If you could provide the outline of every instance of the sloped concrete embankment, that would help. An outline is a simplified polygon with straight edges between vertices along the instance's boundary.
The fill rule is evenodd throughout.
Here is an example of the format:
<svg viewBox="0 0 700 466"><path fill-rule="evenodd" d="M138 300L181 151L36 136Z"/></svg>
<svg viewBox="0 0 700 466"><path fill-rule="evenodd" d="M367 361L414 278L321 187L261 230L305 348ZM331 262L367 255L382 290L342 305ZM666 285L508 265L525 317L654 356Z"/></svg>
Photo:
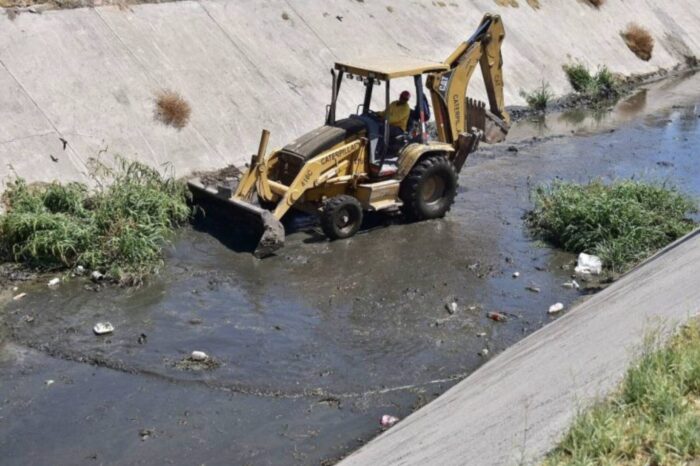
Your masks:
<svg viewBox="0 0 700 466"><path fill-rule="evenodd" d="M508 349L431 403L407 418L345 460L343 465L394 464L488 465L532 464L553 447L572 421L578 409L610 391L620 382L627 368L636 357L646 335L662 329L669 330L700 312L700 290L696 287L700 266L700 230L696 230L672 245L612 285L575 308L567 315L548 325Z"/></svg>
<svg viewBox="0 0 700 466"><path fill-rule="evenodd" d="M500 6L490 0L438 2L423 0L408 3L394 0L330 0L322 3L311 0L207 1L134 5L125 9L107 7L49 11L40 14L0 15L0 178L4 184L13 173L33 181L86 180L86 160L101 153L118 154L157 166L170 162L179 174L244 162L255 149L261 127L271 129L273 147L322 123L329 94L329 68L334 60L369 55L405 54L440 60L471 33L486 10L504 17L508 35L504 47L507 104L520 104L519 89L531 89L546 79L559 95L569 91L560 65L577 59L593 67L603 63L623 74L646 73L673 67L700 53L700 20L694 1L610 0L598 9L583 1L564 0L522 1L518 8ZM154 92L168 88L181 93L193 108L190 125L178 131L153 120ZM649 28L657 42L652 60L644 63L628 50L618 33L632 20ZM352 94L344 94L346 111L356 108Z"/></svg>

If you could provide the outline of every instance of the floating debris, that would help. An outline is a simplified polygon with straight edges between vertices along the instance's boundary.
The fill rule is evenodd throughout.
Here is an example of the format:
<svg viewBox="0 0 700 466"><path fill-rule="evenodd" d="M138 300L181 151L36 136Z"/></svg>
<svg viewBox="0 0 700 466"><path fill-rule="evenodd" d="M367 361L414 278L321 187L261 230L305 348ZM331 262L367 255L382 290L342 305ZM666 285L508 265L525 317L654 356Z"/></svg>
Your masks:
<svg viewBox="0 0 700 466"><path fill-rule="evenodd" d="M400 419L396 417L391 415L387 414L383 415L380 421L380 425L385 428L387 428L391 427L396 424L399 420Z"/></svg>
<svg viewBox="0 0 700 466"><path fill-rule="evenodd" d="M555 314L561 312L564 308L564 307L563 303L557 302L559 303L554 304L549 307L548 313L551 314Z"/></svg>
<svg viewBox="0 0 700 466"><path fill-rule="evenodd" d="M458 310L458 306L456 302L452 301L454 302L452 302L445 304L445 307L449 314L453 314Z"/></svg>
<svg viewBox="0 0 700 466"><path fill-rule="evenodd" d="M575 268L575 272L581 274L588 274L599 275L602 271L602 261L600 257L594 255L590 255L583 253L578 255L577 265Z"/></svg>
<svg viewBox="0 0 700 466"><path fill-rule="evenodd" d="M99 322L94 325L93 330L96 335L102 335L111 333L115 330L114 329L113 325L109 322Z"/></svg>

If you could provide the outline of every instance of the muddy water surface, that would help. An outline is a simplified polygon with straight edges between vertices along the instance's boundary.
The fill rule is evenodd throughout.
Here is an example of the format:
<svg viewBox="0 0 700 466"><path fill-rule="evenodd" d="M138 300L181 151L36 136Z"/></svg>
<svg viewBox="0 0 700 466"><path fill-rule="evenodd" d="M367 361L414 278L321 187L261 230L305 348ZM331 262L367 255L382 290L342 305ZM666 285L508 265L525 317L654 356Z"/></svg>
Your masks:
<svg viewBox="0 0 700 466"><path fill-rule="evenodd" d="M372 222L372 228L349 240L327 243L314 227L298 226L279 255L262 261L232 250L210 235L188 229L174 242L161 275L139 290L86 289L87 281L72 278L53 291L42 284L22 288L29 296L8 305L3 314L4 347L0 353L0 454L12 464L193 464L312 464L347 453L377 433L381 414L402 416L441 393L504 348L553 319L546 311L555 301L569 306L595 289L569 290L560 285L570 279L572 256L554 250L528 236L521 218L530 207L529 193L534 185L558 178L585 181L594 177L636 177L670 182L700 197L699 131L697 80L693 75L666 87L659 84L645 92L647 102L667 101L669 105L637 110L636 117L585 135L532 139L533 125L515 128L513 142L480 150L460 176L461 191L452 212L443 220L406 225L397 220ZM193 350L206 351L220 366L208 371L184 370L178 363ZM110 320L117 330L111 336L95 337L91 327L100 320ZM489 321L487 311L506 312L507 323ZM453 315L444 306L454 300L459 306Z"/></svg>

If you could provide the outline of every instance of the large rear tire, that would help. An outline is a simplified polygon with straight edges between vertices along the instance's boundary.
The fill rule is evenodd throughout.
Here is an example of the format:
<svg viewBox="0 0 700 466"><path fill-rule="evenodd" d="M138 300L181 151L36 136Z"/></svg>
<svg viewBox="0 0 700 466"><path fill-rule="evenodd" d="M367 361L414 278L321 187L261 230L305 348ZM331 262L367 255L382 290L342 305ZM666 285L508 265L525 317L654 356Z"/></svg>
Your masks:
<svg viewBox="0 0 700 466"><path fill-rule="evenodd" d="M330 240L343 239L353 236L359 229L362 223L363 215L362 206L356 198L348 195L337 195L325 201L320 216L320 221L323 232Z"/></svg>
<svg viewBox="0 0 700 466"><path fill-rule="evenodd" d="M412 169L408 175L402 182L399 195L403 203L402 210L407 219L414 221L438 218L443 217L450 209L454 201L457 191L457 173L452 163L444 155L432 155L420 160Z"/></svg>

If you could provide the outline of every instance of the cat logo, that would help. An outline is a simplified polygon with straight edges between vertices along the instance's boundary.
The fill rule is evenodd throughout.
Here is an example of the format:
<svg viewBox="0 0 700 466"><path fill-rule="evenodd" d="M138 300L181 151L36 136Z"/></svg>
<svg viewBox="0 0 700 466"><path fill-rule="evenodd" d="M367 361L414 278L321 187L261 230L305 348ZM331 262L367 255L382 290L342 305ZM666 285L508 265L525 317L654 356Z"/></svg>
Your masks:
<svg viewBox="0 0 700 466"><path fill-rule="evenodd" d="M443 76L441 79L439 87L439 91L441 92L445 92L447 90L449 81L449 76Z"/></svg>

